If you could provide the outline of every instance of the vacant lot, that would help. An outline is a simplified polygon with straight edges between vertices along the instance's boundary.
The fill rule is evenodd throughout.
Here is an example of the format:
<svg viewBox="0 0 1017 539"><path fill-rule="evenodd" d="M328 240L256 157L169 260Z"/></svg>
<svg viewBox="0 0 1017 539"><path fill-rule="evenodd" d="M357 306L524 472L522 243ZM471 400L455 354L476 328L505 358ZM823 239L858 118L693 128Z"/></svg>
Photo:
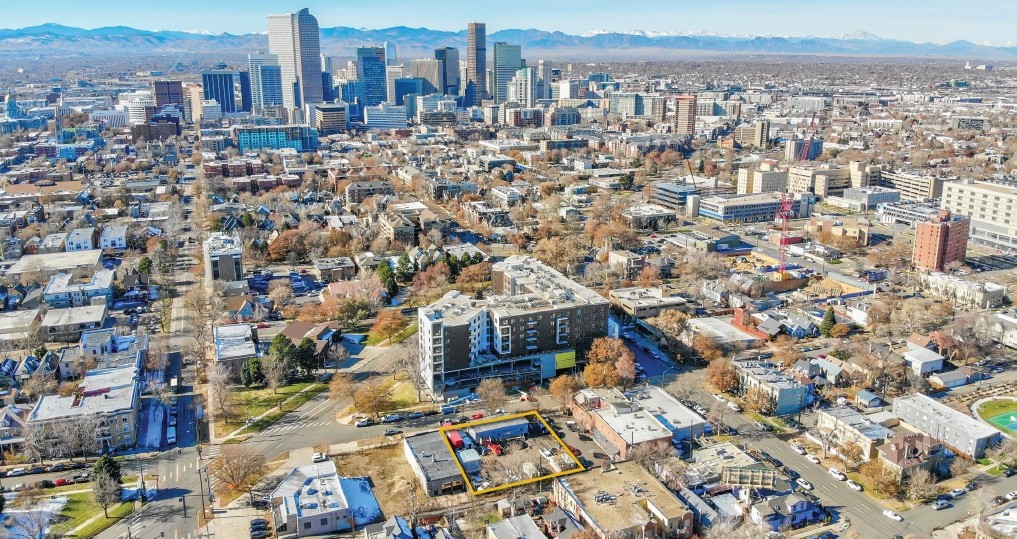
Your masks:
<svg viewBox="0 0 1017 539"><path fill-rule="evenodd" d="M423 500L427 498L404 456L401 443L387 446L363 450L352 453L341 454L334 457L340 476L366 476L371 478L382 511L386 514L405 514L415 496L417 500Z"/></svg>

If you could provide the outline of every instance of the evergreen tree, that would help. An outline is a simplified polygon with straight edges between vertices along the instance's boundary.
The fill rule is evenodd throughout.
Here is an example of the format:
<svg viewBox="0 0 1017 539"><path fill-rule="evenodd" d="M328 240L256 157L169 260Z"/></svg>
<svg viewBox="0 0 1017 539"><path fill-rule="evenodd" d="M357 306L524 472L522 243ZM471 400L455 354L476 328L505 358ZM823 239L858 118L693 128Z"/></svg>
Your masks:
<svg viewBox="0 0 1017 539"><path fill-rule="evenodd" d="M835 312L831 305L826 312L820 325L820 332L822 336L830 337L832 327L836 324Z"/></svg>
<svg viewBox="0 0 1017 539"><path fill-rule="evenodd" d="M246 387L256 384L259 384L264 381L264 375L262 371L262 366L259 358L250 358L243 366L240 374L242 384Z"/></svg>
<svg viewBox="0 0 1017 539"><path fill-rule="evenodd" d="M408 282L413 279L414 273L413 265L407 253L403 253L399 258L395 272L397 280L403 283Z"/></svg>
<svg viewBox="0 0 1017 539"><path fill-rule="evenodd" d="M105 475L113 479L118 483L122 483L122 472L119 462L112 458L107 454L103 454L95 463L93 469L93 475L97 476L101 475Z"/></svg>
<svg viewBox="0 0 1017 539"><path fill-rule="evenodd" d="M314 341L308 337L304 337L296 348L294 354L295 365L305 372L307 374L319 367L319 360L317 354L316 346Z"/></svg>
<svg viewBox="0 0 1017 539"><path fill-rule="evenodd" d="M144 274L151 274L153 262L148 256L144 256L139 260L137 268L139 273Z"/></svg>
<svg viewBox="0 0 1017 539"><path fill-rule="evenodd" d="M386 261L382 261L377 268L376 272L382 284L385 286L390 298L395 296L398 292L398 286L395 275L391 268Z"/></svg>
<svg viewBox="0 0 1017 539"><path fill-rule="evenodd" d="M472 264L478 264L484 261L484 255L479 252L475 252L472 256Z"/></svg>
<svg viewBox="0 0 1017 539"><path fill-rule="evenodd" d="M252 215L248 212L244 212L241 216L241 222L244 228L249 228L255 225L255 221Z"/></svg>

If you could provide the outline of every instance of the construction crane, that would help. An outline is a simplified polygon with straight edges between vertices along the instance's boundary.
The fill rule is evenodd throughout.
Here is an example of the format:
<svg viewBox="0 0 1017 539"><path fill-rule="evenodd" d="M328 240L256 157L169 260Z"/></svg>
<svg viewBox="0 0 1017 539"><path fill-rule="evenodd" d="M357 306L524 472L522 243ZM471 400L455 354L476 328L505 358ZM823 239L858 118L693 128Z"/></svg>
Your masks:
<svg viewBox="0 0 1017 539"><path fill-rule="evenodd" d="M785 280L788 276L786 268L790 222L792 215L792 200L787 193L782 193L779 208L776 214L775 219L781 226L778 254L778 270L775 276L775 280Z"/></svg>

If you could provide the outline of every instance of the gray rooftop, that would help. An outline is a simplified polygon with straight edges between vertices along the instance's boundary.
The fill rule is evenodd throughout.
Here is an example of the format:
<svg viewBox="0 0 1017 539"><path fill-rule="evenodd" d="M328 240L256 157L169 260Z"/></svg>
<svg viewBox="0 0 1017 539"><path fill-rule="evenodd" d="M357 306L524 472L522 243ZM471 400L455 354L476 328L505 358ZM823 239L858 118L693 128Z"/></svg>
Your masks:
<svg viewBox="0 0 1017 539"><path fill-rule="evenodd" d="M462 477L455 457L449 453L447 444L442 433L438 431L433 431L411 436L407 436L404 441L416 459L420 468L428 480L435 481L451 477Z"/></svg>

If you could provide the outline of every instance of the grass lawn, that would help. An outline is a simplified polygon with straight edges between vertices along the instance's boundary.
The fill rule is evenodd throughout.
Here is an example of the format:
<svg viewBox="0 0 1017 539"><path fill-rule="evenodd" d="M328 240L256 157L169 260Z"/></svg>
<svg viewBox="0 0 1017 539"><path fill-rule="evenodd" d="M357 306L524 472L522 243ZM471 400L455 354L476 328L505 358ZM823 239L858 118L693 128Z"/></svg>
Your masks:
<svg viewBox="0 0 1017 539"><path fill-rule="evenodd" d="M1014 432L1013 426L1014 422L1010 421L1010 417L1017 415L1017 400L1005 399L995 399L981 405L977 410L977 415L990 424L1005 433L1010 433Z"/></svg>
<svg viewBox="0 0 1017 539"><path fill-rule="evenodd" d="M392 338L391 342L384 338L372 332L369 333L369 335L364 344L370 346L378 346L383 344L390 344L399 343L416 334L418 330L418 322L415 320L394 336Z"/></svg>
<svg viewBox="0 0 1017 539"><path fill-rule="evenodd" d="M67 495L68 501L59 516L55 518L51 530L52 535L58 537L62 536L75 537L93 537L133 511L133 502L124 503L118 506L109 508L110 519L106 519L102 514L102 507L94 502L92 494L88 492ZM69 535L68 532L98 514L99 518L85 529L80 530L76 535Z"/></svg>
<svg viewBox="0 0 1017 539"><path fill-rule="evenodd" d="M215 423L216 433L228 433L242 426L247 417L255 417L273 408L277 407L279 403L292 396L312 384L309 382L302 382L279 388L277 394L267 388L245 388L241 387L236 390L231 422L227 424L217 416Z"/></svg>
<svg viewBox="0 0 1017 539"><path fill-rule="evenodd" d="M327 389L328 385L315 383L313 384L295 384L309 388L294 397L280 408L277 407L269 413L253 422L246 430L244 436L229 439L224 443L239 443L251 435L265 429L284 416L300 407L319 394ZM291 392L287 397L292 395L296 392ZM235 430L235 426L228 431ZM272 390L267 390L270 395Z"/></svg>

